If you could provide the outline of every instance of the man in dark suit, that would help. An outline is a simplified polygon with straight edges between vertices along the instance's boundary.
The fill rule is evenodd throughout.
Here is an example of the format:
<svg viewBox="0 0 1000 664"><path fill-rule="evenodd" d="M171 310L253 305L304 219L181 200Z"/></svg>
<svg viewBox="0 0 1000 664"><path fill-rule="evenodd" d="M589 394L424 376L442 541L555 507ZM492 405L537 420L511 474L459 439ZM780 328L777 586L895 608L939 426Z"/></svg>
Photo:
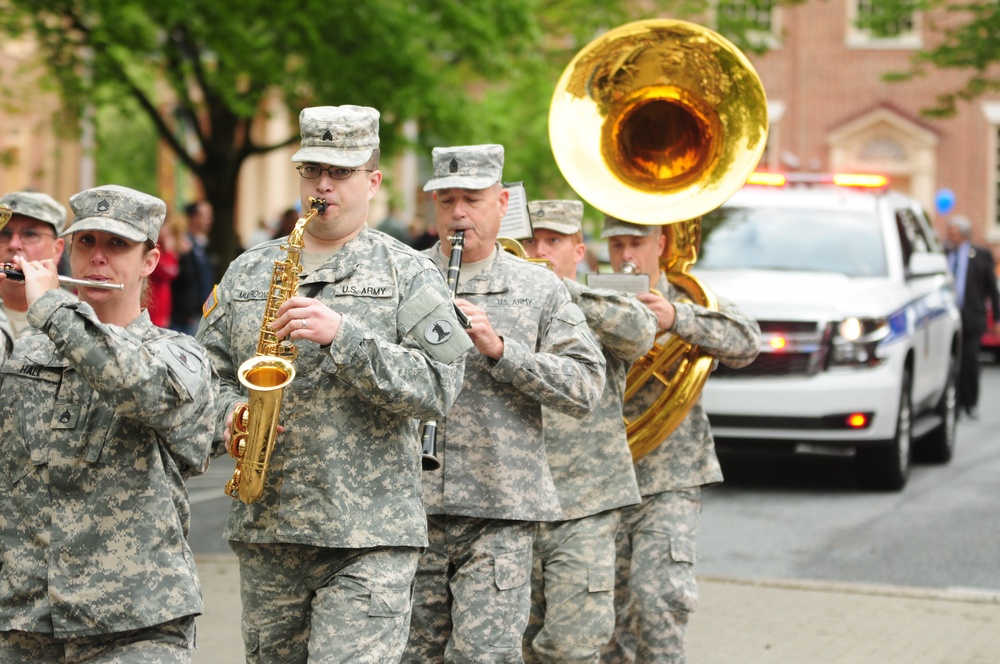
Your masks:
<svg viewBox="0 0 1000 664"><path fill-rule="evenodd" d="M184 207L189 226L178 249L179 273L172 283L172 299L171 328L194 336L202 316L202 304L215 286L215 268L208 252L208 236L213 220L213 208L208 201L204 200L190 203Z"/></svg>
<svg viewBox="0 0 1000 664"><path fill-rule="evenodd" d="M1000 312L1000 296L998 292L994 258L989 248L970 244L971 221L963 215L955 215L948 222L946 240L949 262L955 281L957 301L961 309L963 326L962 349L958 383L958 406L972 419L978 419L980 371L978 356L981 345L981 338L987 326L986 303L988 297L994 312ZM993 325L1000 332L1000 322Z"/></svg>

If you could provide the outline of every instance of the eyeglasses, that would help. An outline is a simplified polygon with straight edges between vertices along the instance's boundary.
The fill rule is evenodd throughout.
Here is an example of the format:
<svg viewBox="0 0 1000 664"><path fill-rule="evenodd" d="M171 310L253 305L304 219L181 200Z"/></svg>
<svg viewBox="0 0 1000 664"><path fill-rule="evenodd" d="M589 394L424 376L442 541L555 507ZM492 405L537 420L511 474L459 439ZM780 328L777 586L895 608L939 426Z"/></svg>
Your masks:
<svg viewBox="0 0 1000 664"><path fill-rule="evenodd" d="M0 230L0 245L5 245L9 244L15 234L19 236L23 245L31 245L36 244L41 241L43 237L53 239L57 236L28 228L18 231L7 229Z"/></svg>
<svg viewBox="0 0 1000 664"><path fill-rule="evenodd" d="M356 172L362 171L367 172L374 172L369 169L364 169L337 167L323 167L313 164L301 164L296 167L300 175L305 179L318 179L325 171L332 179L339 180L344 180L348 179Z"/></svg>

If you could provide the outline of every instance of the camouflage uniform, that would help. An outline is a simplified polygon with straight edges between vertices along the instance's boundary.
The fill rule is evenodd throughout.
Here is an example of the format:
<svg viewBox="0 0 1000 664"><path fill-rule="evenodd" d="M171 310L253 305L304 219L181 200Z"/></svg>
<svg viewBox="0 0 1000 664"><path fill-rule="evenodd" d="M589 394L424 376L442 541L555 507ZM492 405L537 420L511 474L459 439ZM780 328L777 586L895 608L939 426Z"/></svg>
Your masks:
<svg viewBox="0 0 1000 664"><path fill-rule="evenodd" d="M73 653L92 655L113 648L122 661L178 661L178 652L190 653L193 637L193 616L202 613L203 604L193 556L187 542L190 514L184 480L207 469L214 425L215 400L210 367L201 348L191 338L154 327L145 311L126 328L102 324L91 307L58 290L51 290L28 307L29 321L40 333L19 340L0 370L0 442L5 487L0 492L0 546L3 581L0 585L0 658L4 661L75 661Z"/></svg>
<svg viewBox="0 0 1000 664"><path fill-rule="evenodd" d="M459 326L444 282L431 261L382 233L364 228L318 269L299 278L299 294L318 299L344 315L341 327L330 347L299 340L295 379L285 388L280 419L285 432L278 435L263 495L255 504L233 501L225 533L240 557L244 607L243 629L248 661L303 662L321 646L324 661L389 661L399 657L408 629L410 585L420 547L427 545L417 420L444 416L461 388L465 353L472 343ZM238 366L255 355L274 263L287 257L277 240L250 248L233 262L209 301L198 334L221 378L217 436L220 454L226 414L247 396L237 379ZM442 341L431 332L439 322L454 331ZM353 615L341 614L337 603L353 605ZM269 585L261 589L252 580L269 576ZM273 601L278 592L286 602ZM322 645L309 639L327 639Z"/></svg>
<svg viewBox="0 0 1000 664"><path fill-rule="evenodd" d="M13 333L6 315L3 310L2 305L0 301L0 361L2 361L11 350L13 345Z"/></svg>
<svg viewBox="0 0 1000 664"><path fill-rule="evenodd" d="M542 429L541 404L579 418L595 407L603 387L605 362L581 312L552 271L507 254L497 247L491 267L459 286L457 296L481 307L504 342L503 355L497 362L475 351L468 358L463 389L446 420L438 423L438 454L442 469L424 474L424 497L429 519L431 547L424 554L417 572L413 624L405 660L410 662L455 661L521 661L521 641L530 608L530 575L535 521L561 519L559 501L546 460ZM427 251L444 274L448 261L439 244Z"/></svg>
<svg viewBox="0 0 1000 664"><path fill-rule="evenodd" d="M615 664L626 662L684 662L684 640L688 616L697 607L697 586L693 571L696 554L695 542L701 507L701 487L718 484L723 480L707 418L698 400L673 434L635 465L642 503L622 510L622 525L619 531L616 583L616 602L618 617L613 641L602 651L602 661ZM662 275L656 288L675 306L676 319L672 332L730 367L743 367L755 359L759 351L759 328L756 322L742 314L736 306L719 298L719 312L679 301L686 296ZM662 383L650 384L626 404L626 416L632 419L645 410L662 392Z"/></svg>
<svg viewBox="0 0 1000 664"><path fill-rule="evenodd" d="M599 650L611 639L615 622L613 595L615 560L615 534L619 520L618 507L637 504L640 499L622 417L622 406L627 374L633 362L651 349L656 331L656 316L635 297L592 289L564 278L567 290L586 316L587 323L602 345L607 364L605 388L597 409L579 421L546 409L544 413L546 451L563 512L563 522L538 523L535 543L531 620L524 637L526 662L553 662L598 661Z"/></svg>

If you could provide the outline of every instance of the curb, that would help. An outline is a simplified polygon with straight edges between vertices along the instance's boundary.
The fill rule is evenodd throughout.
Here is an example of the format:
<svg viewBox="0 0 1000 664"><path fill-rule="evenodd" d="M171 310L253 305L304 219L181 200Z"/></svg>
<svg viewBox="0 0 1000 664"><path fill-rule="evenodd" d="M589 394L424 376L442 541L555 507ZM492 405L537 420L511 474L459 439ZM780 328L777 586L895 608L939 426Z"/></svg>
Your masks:
<svg viewBox="0 0 1000 664"><path fill-rule="evenodd" d="M699 583L766 588L823 593L830 593L941 601L993 605L1000 605L1000 594L988 591L957 589L943 589L855 583L844 583L798 579L747 579L727 577L698 577Z"/></svg>

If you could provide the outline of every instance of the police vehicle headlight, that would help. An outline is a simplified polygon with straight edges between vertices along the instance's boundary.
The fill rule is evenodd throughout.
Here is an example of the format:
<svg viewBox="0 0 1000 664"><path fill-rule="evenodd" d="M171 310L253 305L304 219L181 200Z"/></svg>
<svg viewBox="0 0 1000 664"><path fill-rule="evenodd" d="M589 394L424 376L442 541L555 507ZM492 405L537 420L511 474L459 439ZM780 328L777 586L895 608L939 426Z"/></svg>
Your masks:
<svg viewBox="0 0 1000 664"><path fill-rule="evenodd" d="M887 319L868 319L852 317L843 320L835 325L831 339L830 366L861 366L870 367L878 365L882 360L876 354L877 344L889 335L890 329Z"/></svg>

